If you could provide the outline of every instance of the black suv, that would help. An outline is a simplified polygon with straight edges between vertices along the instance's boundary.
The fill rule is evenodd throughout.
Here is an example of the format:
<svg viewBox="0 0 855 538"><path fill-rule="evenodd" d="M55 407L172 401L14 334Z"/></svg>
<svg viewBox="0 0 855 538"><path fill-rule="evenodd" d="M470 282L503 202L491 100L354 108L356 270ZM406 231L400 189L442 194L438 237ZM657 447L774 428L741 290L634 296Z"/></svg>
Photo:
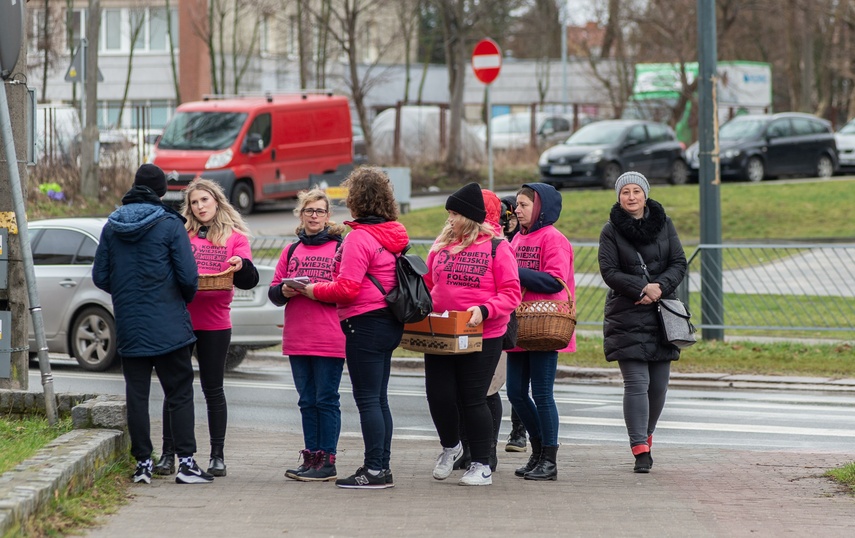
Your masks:
<svg viewBox="0 0 855 538"><path fill-rule="evenodd" d="M822 177L830 177L838 169L838 154L834 135L830 122L809 114L789 112L769 115L761 114L738 115L721 126L719 132L720 174L722 178L736 178L756 182L781 175L798 175ZM698 144L694 143L687 151L693 176L698 174Z"/></svg>
<svg viewBox="0 0 855 538"><path fill-rule="evenodd" d="M541 156L538 162L542 182L558 187L570 184L598 184L607 189L614 188L616 180L624 171L634 170L652 178L667 178L671 184L685 184L688 177L688 168L684 158L684 147L676 138L672 129L660 123L640 120L605 120L589 124L579 129L562 144L547 149Z"/></svg>

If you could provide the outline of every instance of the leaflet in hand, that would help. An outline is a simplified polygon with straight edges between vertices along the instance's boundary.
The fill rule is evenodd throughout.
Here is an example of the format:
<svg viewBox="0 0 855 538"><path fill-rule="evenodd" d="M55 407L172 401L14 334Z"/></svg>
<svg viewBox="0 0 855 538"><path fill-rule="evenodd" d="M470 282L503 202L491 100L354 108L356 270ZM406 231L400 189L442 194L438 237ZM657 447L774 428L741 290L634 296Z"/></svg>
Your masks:
<svg viewBox="0 0 855 538"><path fill-rule="evenodd" d="M306 287L310 282L309 277L305 276L301 276L297 277L291 278L286 278L281 281L289 287L295 289L301 289Z"/></svg>

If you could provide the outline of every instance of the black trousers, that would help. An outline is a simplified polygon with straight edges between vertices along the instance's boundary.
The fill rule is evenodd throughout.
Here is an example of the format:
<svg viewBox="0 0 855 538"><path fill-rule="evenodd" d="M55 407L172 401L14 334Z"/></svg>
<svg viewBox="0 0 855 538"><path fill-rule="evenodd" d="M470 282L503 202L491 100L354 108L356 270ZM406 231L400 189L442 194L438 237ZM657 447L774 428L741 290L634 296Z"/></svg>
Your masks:
<svg viewBox="0 0 855 538"><path fill-rule="evenodd" d="M131 443L131 454L139 461L149 459L153 450L150 434L149 399L151 386L151 374L154 369L166 397L176 453L181 457L192 456L196 451L193 393L193 384L194 374L191 361L192 345L183 347L163 355L151 357L122 357L122 365L126 386L127 419Z"/></svg>
<svg viewBox="0 0 855 538"><path fill-rule="evenodd" d="M221 457L224 444L227 426L227 403L224 390L225 361L231 338L231 329L210 331L193 331L197 338L195 345L198 365L200 382L206 401L210 442L211 447L218 447ZM165 398L163 409L163 443L164 453L169 453L173 443L171 432L171 422L167 406L167 402Z"/></svg>
<svg viewBox="0 0 855 538"><path fill-rule="evenodd" d="M502 337L483 340L482 352L462 355L437 355L425 354L425 377L426 391L430 412L442 445L447 448L454 447L460 440L458 401L462 409L472 461L488 465L492 445L493 429L493 418L487 402L487 392L501 354Z"/></svg>

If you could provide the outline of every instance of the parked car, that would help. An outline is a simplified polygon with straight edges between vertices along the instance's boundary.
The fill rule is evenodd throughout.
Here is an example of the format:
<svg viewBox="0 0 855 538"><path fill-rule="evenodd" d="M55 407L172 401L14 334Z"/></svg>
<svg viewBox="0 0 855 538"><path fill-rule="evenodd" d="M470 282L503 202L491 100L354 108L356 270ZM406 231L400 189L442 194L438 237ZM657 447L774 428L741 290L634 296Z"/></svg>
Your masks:
<svg viewBox="0 0 855 538"><path fill-rule="evenodd" d="M752 114L737 116L721 126L719 132L719 144L720 174L722 178L734 178L757 182L783 175L799 175L819 177L831 177L838 167L838 151L830 122L809 114L789 112L774 114ZM698 155L698 145L696 141L687 151L692 175L697 175L699 166Z"/></svg>
<svg viewBox="0 0 855 538"><path fill-rule="evenodd" d="M550 148L543 152L538 162L542 181L558 188L572 184L598 184L607 189L613 188L617 179L624 171L633 170L652 178L666 178L671 184L683 184L687 182L688 170L684 157L684 147L676 138L672 129L661 123L639 120L605 120L586 125L577 131L562 144Z"/></svg>
<svg viewBox="0 0 855 538"><path fill-rule="evenodd" d="M835 135L835 140L837 148L839 160L839 165L840 169L850 169L855 168L855 117L842 127Z"/></svg>
<svg viewBox="0 0 855 538"><path fill-rule="evenodd" d="M491 129L492 145L495 150L504 150L521 149L531 146L531 112L524 112L498 115L493 117L490 124ZM547 147L565 140L572 131L573 119L572 115L557 114L538 112L535 115L535 134L538 147ZM486 143L486 126L480 126L476 131L479 137Z"/></svg>
<svg viewBox="0 0 855 538"><path fill-rule="evenodd" d="M64 353L74 357L83 368L92 371L102 371L112 367L116 358L116 330L111 297L93 284L91 272L102 227L106 224L107 218L65 218L29 222L34 265L48 349L51 353ZM233 326L232 339L226 362L228 369L237 367L250 349L274 346L281 343L283 317L281 311L267 300L267 290L274 274L274 267L258 266L260 282L253 290L236 290L231 312ZM35 336L31 325L29 337L31 349L35 349ZM166 327L150 327L153 338Z"/></svg>

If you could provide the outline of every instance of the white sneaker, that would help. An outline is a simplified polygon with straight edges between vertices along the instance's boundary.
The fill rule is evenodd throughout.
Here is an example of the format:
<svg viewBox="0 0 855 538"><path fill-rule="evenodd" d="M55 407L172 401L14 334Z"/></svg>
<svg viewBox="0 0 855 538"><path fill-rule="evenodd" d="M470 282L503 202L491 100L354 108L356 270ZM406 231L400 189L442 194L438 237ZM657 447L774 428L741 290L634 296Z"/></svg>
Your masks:
<svg viewBox="0 0 855 538"><path fill-rule="evenodd" d="M459 485L468 486L481 486L492 485L492 472L489 466L477 462L473 462L458 483Z"/></svg>
<svg viewBox="0 0 855 538"><path fill-rule="evenodd" d="M451 475L454 465L463 455L463 450L462 443L458 442L456 446L452 448L443 448L441 453L438 457L433 473L433 477L438 480L443 480L447 478Z"/></svg>

